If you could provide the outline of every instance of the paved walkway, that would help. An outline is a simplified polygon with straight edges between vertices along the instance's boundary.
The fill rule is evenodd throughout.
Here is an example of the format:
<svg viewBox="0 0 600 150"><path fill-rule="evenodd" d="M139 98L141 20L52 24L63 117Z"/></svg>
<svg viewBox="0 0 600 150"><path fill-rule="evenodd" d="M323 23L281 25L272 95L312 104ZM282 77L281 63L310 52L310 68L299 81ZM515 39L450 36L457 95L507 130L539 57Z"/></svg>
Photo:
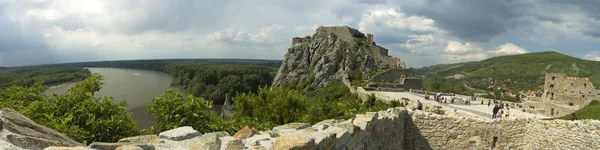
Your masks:
<svg viewBox="0 0 600 150"><path fill-rule="evenodd" d="M480 100L474 101L469 105L465 105L459 100L464 98L466 99L469 97L463 96L457 96L454 104L446 103L439 103L434 100L425 100L424 95L415 93L405 92L386 92L368 91L364 91L370 93L375 93L377 97L386 100L399 100L403 98L407 98L415 102L419 100L423 103L433 106L442 106L442 109L448 111L454 111L470 115L490 118L492 115L493 104L488 107L487 104L487 100L484 100L484 104L482 105ZM534 114L523 112L522 109L515 108L511 108L510 113L510 117L527 118L550 118L546 116L539 114ZM363 92L360 89L359 92ZM449 96L446 98L450 98Z"/></svg>

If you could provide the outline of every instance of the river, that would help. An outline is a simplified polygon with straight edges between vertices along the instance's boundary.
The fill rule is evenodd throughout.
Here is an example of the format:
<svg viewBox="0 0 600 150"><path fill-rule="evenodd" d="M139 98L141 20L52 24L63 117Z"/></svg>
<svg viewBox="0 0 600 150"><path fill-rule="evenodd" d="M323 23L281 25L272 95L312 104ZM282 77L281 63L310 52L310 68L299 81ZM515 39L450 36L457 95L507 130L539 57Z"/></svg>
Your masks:
<svg viewBox="0 0 600 150"><path fill-rule="evenodd" d="M157 121L154 117L147 113L147 106L152 103L152 98L163 95L167 89L172 89L183 95L187 93L184 89L178 87L170 86L173 79L170 75L162 72L146 70L114 68L87 68L93 73L97 73L103 76L102 82L104 83L100 91L94 94L95 97L112 96L116 101L121 100L125 100L129 104L126 110L131 113L132 117L136 121L138 129L144 129L156 125ZM77 83L68 83L50 88L45 92L49 94L53 93L58 94L63 94ZM220 114L221 105L214 105L213 110Z"/></svg>

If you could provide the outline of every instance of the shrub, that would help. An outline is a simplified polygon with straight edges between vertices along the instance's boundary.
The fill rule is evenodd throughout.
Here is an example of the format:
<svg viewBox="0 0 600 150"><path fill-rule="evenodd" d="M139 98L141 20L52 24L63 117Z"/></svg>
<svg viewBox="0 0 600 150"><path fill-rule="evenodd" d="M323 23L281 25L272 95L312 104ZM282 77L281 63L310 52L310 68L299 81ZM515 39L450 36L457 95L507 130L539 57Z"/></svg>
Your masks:
<svg viewBox="0 0 600 150"><path fill-rule="evenodd" d="M191 94L184 98L179 94L172 90L168 90L163 96L154 98L152 103L147 110L151 115L158 119L157 125L152 128L152 131L162 131L184 126L190 126L202 133L213 132L219 125L214 125L215 124L222 121L220 119L214 112L210 110L212 103L205 100L206 99L194 97ZM213 125L211 125L211 121Z"/></svg>
<svg viewBox="0 0 600 150"><path fill-rule="evenodd" d="M0 90L0 106L15 109L36 122L47 127L52 128L78 141L86 143L95 141L110 142L115 142L119 139L140 134L130 114L125 111L127 104L124 100L115 104L113 97L107 97L97 98L92 95L100 90L102 76L98 74L93 74L67 91L64 95L58 95L54 94L48 97L44 93L45 89L41 83L37 83L33 86L29 88L14 86L4 90Z"/></svg>

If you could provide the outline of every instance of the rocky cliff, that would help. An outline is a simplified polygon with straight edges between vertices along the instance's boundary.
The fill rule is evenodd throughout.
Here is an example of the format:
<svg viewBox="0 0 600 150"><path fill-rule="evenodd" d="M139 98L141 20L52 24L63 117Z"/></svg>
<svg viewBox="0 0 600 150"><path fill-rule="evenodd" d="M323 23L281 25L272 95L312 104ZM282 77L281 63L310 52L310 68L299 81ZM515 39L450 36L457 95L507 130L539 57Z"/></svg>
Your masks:
<svg viewBox="0 0 600 150"><path fill-rule="evenodd" d="M357 30L347 26L337 26L333 27L319 27L312 36L293 38L291 47L289 49L272 85L276 87L284 83L289 83L293 85L306 86L298 88L304 88L308 85L298 84L304 82L311 83L317 87L325 85L335 79L341 79L343 72L355 70L361 70L365 75L371 72L389 68L403 68L405 64L395 57L388 56L388 50L375 44L370 34L367 36Z"/></svg>

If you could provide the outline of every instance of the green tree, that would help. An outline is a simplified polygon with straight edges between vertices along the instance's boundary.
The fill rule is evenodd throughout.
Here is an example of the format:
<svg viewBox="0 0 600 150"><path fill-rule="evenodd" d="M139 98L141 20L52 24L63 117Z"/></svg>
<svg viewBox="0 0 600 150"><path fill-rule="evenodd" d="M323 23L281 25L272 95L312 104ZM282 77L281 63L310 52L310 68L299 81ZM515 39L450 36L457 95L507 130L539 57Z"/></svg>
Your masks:
<svg viewBox="0 0 600 150"><path fill-rule="evenodd" d="M158 119L157 125L150 130L157 131L158 132L184 126L191 126L195 129L203 133L215 131L216 126L210 123L220 122L219 117L211 110L212 104L202 98L199 98L189 95L185 98L173 90L168 90L163 96L154 98L153 103L149 106L147 111L153 116Z"/></svg>
<svg viewBox="0 0 600 150"><path fill-rule="evenodd" d="M300 120L303 114L306 110L306 99L304 95L299 92L300 91L284 88L275 88L271 89L267 87L261 87L256 94L252 93L242 93L233 98L234 104L233 103L234 117L251 119L262 122L273 124L284 124Z"/></svg>
<svg viewBox="0 0 600 150"><path fill-rule="evenodd" d="M13 108L27 116L36 122L65 134L70 137L78 141L83 142L101 141L104 142L114 142L122 138L140 134L139 133L131 116L124 109L128 104L124 101L115 104L112 97L104 97L98 98L94 97L94 93L100 91L102 76L98 74L94 74L72 87L68 92L63 95L58 95L54 94L50 96L43 95L45 90L40 82L29 88L25 88L18 86L14 86L0 92L0 100L3 107Z"/></svg>

